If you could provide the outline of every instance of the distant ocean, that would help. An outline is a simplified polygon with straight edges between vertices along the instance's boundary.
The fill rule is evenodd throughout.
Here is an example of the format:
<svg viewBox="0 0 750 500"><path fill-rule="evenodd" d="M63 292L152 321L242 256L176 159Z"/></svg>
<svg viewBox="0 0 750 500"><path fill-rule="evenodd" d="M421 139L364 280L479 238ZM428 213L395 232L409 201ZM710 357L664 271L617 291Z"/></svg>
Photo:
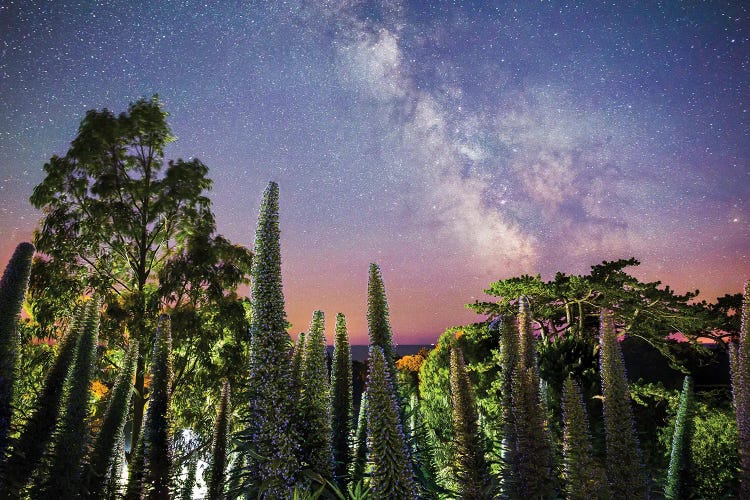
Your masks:
<svg viewBox="0 0 750 500"><path fill-rule="evenodd" d="M422 348L426 348L430 351L435 345L414 344L416 345L396 345L395 347L396 353L398 357L415 354ZM369 346L367 345L351 345L352 360L363 362L367 359ZM333 352L333 346L327 346L329 351Z"/></svg>

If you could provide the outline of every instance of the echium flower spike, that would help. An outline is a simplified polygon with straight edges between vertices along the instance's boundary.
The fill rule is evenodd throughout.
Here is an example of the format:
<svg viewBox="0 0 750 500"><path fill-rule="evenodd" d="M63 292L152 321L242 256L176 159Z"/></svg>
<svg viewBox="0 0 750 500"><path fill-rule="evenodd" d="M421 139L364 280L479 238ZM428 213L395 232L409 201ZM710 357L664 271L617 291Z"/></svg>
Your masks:
<svg viewBox="0 0 750 500"><path fill-rule="evenodd" d="M89 440L89 406L91 397L90 388L94 370L99 329L99 312L101 301L95 297L88 301L85 323L82 334L79 338L76 348L76 358L71 375L63 412L51 448L49 458L49 469L44 482L39 487L32 490L31 498L75 498L82 489L83 477L83 463Z"/></svg>
<svg viewBox="0 0 750 500"><path fill-rule="evenodd" d="M453 467L459 498L480 500L493 498L489 488L490 471L485 459L475 395L465 365L462 352L459 347L452 347L450 357L450 376L451 398L453 410L453 428L454 432L453 449Z"/></svg>
<svg viewBox="0 0 750 500"><path fill-rule="evenodd" d="M172 378L171 347L172 349L171 322L169 316L164 314L159 317L155 338L150 370L151 374L150 395L144 422L143 442L144 472L144 486L147 496L152 499L171 499L170 482L172 467L170 389Z"/></svg>
<svg viewBox="0 0 750 500"><path fill-rule="evenodd" d="M45 382L34 411L24 427L19 437L15 440L9 457L3 465L3 472L0 476L0 489L10 498L18 498L28 482L32 472L40 462L51 439L60 414L64 388L69 378L75 361L78 343L85 327L88 308L78 305L73 312L68 331L62 341L56 358L46 377Z"/></svg>
<svg viewBox="0 0 750 500"><path fill-rule="evenodd" d="M600 368L602 380L603 407L606 447L606 472L611 494L616 498L628 498L632 499L643 498L647 495L638 442L636 434L624 361L614 324L612 312L602 311L601 315L600 350Z"/></svg>
<svg viewBox="0 0 750 500"><path fill-rule="evenodd" d="M305 341L305 350L302 363L303 382L300 401L302 430L301 438L302 460L308 467L327 479L333 479L333 466L330 391L327 373L326 358L325 324L323 311L314 311L309 333Z"/></svg>
<svg viewBox="0 0 750 500"><path fill-rule="evenodd" d="M207 498L210 500L219 500L224 498L225 472L228 459L229 433L231 422L230 386L228 381L225 381L222 388L221 397L214 428L211 458L211 464L210 475L208 483Z"/></svg>
<svg viewBox="0 0 750 500"><path fill-rule="evenodd" d="M689 375L684 378L683 388L675 421L675 428L673 434L669 465L665 490L665 498L672 500L677 500L682 497L681 493L683 482L686 476L688 461L690 434L690 416L692 401L692 380Z"/></svg>
<svg viewBox="0 0 750 500"><path fill-rule="evenodd" d="M0 457L4 456L9 444L9 433L12 416L12 406L15 364L20 341L18 330L18 321L28 284L34 247L31 243L21 243L16 248L0 280Z"/></svg>
<svg viewBox="0 0 750 500"><path fill-rule="evenodd" d="M368 409L367 414L368 441L372 466L370 485L373 497L377 499L417 499L416 484L413 477L411 460L400 420L400 410L395 395L383 350L377 346L370 346L369 367L367 386Z"/></svg>
<svg viewBox="0 0 750 500"><path fill-rule="evenodd" d="M114 384L100 430L96 437L92 451L88 460L84 489L81 493L81 496L95 499L104 497L109 480L108 476L117 460L118 442L123 439L123 431L127 416L133 390L132 380L134 375L138 353L138 341L131 341L121 369Z"/></svg>
<svg viewBox="0 0 750 500"><path fill-rule="evenodd" d="M510 497L516 496L516 484L517 470L514 470L517 441L514 434L515 426L512 409L512 394L513 378L519 359L519 338L513 323L506 318L498 317L490 323L489 328L497 330L500 335L500 346L498 362L500 366L500 405L502 434L503 438L501 452L502 465L501 484L504 495Z"/></svg>
<svg viewBox="0 0 750 500"><path fill-rule="evenodd" d="M365 390L361 396L358 418L358 422L353 444L353 459L351 475L351 483L356 484L364 479L366 473L368 448L367 437L367 424L368 414L367 393Z"/></svg>
<svg viewBox="0 0 750 500"><path fill-rule="evenodd" d="M393 346L392 331L390 323L389 310L385 289L381 272L379 267L376 263L372 263L369 270L368 289L368 300L367 317L369 338L371 346L377 346L381 348L385 357L387 368L389 372L391 380L396 381L395 354L395 350Z"/></svg>
<svg viewBox="0 0 750 500"><path fill-rule="evenodd" d="M292 385L290 339L286 329L287 325L282 287L278 197L280 192L276 182L271 182L265 190L258 220L251 276L252 280L251 303L252 318L251 337L248 429L249 443L259 458L249 459L249 483L256 485L264 484L265 488L264 498L288 498L297 481L298 467L297 453L298 447L296 432L292 424L292 418L296 397L290 389Z"/></svg>
<svg viewBox="0 0 750 500"><path fill-rule="evenodd" d="M562 406L563 426L563 458L565 482L565 491L567 498L585 500L597 498L609 498L607 491L607 483L603 469L594 458L588 419L580 388L576 381L569 377L565 382L563 388Z"/></svg>
<svg viewBox="0 0 750 500"><path fill-rule="evenodd" d="M299 397L302 384L302 362L304 354L305 339L306 335L305 332L300 332L293 352L291 368L293 385L292 383L292 389L295 399Z"/></svg>
<svg viewBox="0 0 750 500"><path fill-rule="evenodd" d="M527 297L523 296L519 298L519 313L517 318L519 341L519 354L520 358L519 362L523 364L526 368L530 368L534 367L535 372L537 372L535 339L533 335L529 302Z"/></svg>
<svg viewBox="0 0 750 500"><path fill-rule="evenodd" d="M740 499L750 499L750 280L745 285L741 317L741 328L738 343L730 345L733 399L739 438L739 444L740 468L739 472L740 486Z"/></svg>
<svg viewBox="0 0 750 500"><path fill-rule="evenodd" d="M342 486L347 482L349 466L352 460L352 407L353 399L351 351L349 341L345 315L339 312L336 318L331 390L334 475L339 485Z"/></svg>

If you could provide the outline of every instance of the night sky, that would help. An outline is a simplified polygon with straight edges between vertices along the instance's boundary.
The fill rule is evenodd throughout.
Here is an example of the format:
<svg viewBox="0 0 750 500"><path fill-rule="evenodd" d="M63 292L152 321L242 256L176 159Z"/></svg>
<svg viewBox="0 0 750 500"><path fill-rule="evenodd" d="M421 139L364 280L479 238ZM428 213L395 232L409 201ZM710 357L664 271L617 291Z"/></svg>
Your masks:
<svg viewBox="0 0 750 500"><path fill-rule="evenodd" d="M0 8L0 269L18 242L29 240L40 215L27 201L34 186L43 179L42 165L53 154L64 154L88 108L124 111L131 101L159 93L178 141L168 149L168 157L198 157L209 166L218 231L237 243L252 245L261 193L270 179L280 184L283 273L288 315L296 333L307 328L313 308L327 313L329 341L336 312L346 313L354 343L366 343L365 311L368 263L376 261L382 266L397 343L433 342L445 327L480 320L465 308L494 280L529 272L550 280L556 271L579 274L600 261L635 256L644 264L634 273L643 279L658 279L682 292L699 288L704 299L739 291L750 274L750 19L746 2L370 2L340 1L266 2L38 2L5 0Z"/></svg>

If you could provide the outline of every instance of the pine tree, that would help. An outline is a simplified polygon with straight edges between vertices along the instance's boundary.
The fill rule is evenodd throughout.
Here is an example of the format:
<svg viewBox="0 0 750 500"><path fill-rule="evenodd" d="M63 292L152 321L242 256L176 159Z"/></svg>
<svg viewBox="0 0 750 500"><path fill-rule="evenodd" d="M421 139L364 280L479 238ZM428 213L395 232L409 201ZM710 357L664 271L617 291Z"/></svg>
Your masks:
<svg viewBox="0 0 750 500"><path fill-rule="evenodd" d="M393 345L391 328L389 314L389 308L384 285L380 269L376 263L372 263L369 270L368 289L368 302L367 317L370 345L380 347L384 354L389 375L395 386L396 376L395 360L396 356Z"/></svg>
<svg viewBox="0 0 750 500"><path fill-rule="evenodd" d="M103 497L108 481L108 475L111 471L117 459L117 445L123 438L123 431L126 421L133 390L133 381L138 353L138 342L133 340L124 359L122 367L113 387L100 430L95 440L86 471L86 482L82 496L97 499Z"/></svg>
<svg viewBox="0 0 750 500"><path fill-rule="evenodd" d="M32 498L50 498L54 497L75 498L83 487L83 463L90 435L88 424L91 382L93 377L99 329L99 310L101 303L98 298L93 298L87 304L86 320L82 334L78 340L76 348L75 362L71 375L63 411L49 455L49 470L41 486L32 490Z"/></svg>
<svg viewBox="0 0 750 500"><path fill-rule="evenodd" d="M409 453L400 421L400 411L388 369L386 359L382 349L377 346L370 346L369 367L367 386L368 401L367 418L368 440L372 465L372 473L370 481L370 488L375 499L413 499L417 497L416 485L414 481Z"/></svg>
<svg viewBox="0 0 750 500"><path fill-rule="evenodd" d="M335 466L334 475L341 487L347 482L349 466L352 460L351 446L352 424L352 401L353 397L351 353L345 317L342 313L338 313L336 319L331 391L332 413L333 457Z"/></svg>
<svg viewBox="0 0 750 500"><path fill-rule="evenodd" d="M565 491L567 498L584 500L598 498L610 498L606 491L607 483L603 470L594 458L588 419L580 388L576 381L569 377L565 382L563 388L562 408L563 420L563 452L564 474L566 482Z"/></svg>
<svg viewBox="0 0 750 500"><path fill-rule="evenodd" d="M732 344L730 353L732 378L733 400L739 437L739 444L740 468L739 472L740 486L740 499L750 499L750 280L745 286L743 303L741 315L741 326L739 338L737 344Z"/></svg>
<svg viewBox="0 0 750 500"><path fill-rule="evenodd" d="M682 497L681 493L685 493L682 488L686 474L686 470L689 452L690 430L690 414L692 402L692 380L690 376L684 377L683 389L681 393L679 407L676 415L674 432L672 442L669 465L665 490L665 498L672 500L676 500Z"/></svg>
<svg viewBox="0 0 750 500"><path fill-rule="evenodd" d="M362 393L359 410L357 427L353 442L353 459L351 471L351 483L356 484L365 479L367 465L367 453L368 449L367 438L367 424L368 414L367 391Z"/></svg>
<svg viewBox="0 0 750 500"><path fill-rule="evenodd" d="M478 422L479 418L474 391L468 376L461 349L457 347L451 348L450 369L451 400L453 409L454 448L453 453L453 466L459 499L490 499L493 495L488 491L490 473L488 465L485 459L481 433Z"/></svg>
<svg viewBox="0 0 750 500"><path fill-rule="evenodd" d="M58 354L46 377L42 392L36 404L34 412L26 423L18 439L14 441L10 455L2 466L2 484L0 488L9 498L18 498L32 476L32 471L38 466L55 430L61 410L64 388L68 381L75 361L78 344L83 332L89 308L78 306L74 310L68 331L61 343Z"/></svg>
<svg viewBox="0 0 750 500"><path fill-rule="evenodd" d="M170 317L164 314L159 317L155 338L150 370L151 374L150 394L144 422L143 438L144 488L147 496L152 499L170 499L170 494L172 462L171 437L171 428L170 391L172 379L172 371L171 352L172 342Z"/></svg>
<svg viewBox="0 0 750 500"><path fill-rule="evenodd" d="M229 434L231 422L231 413L230 386L228 381L225 381L222 388L221 398L216 418L214 429L212 446L210 475L208 483L207 498L210 500L218 500L224 497L225 474L228 458Z"/></svg>
<svg viewBox="0 0 750 500"><path fill-rule="evenodd" d="M9 444L9 433L12 416L12 406L15 364L20 341L17 324L28 284L34 247L29 243L21 243L16 248L0 280L0 459L4 456Z"/></svg>
<svg viewBox="0 0 750 500"><path fill-rule="evenodd" d="M600 365L604 403L603 409L606 445L606 475L609 483L610 491L615 498L642 498L646 496L645 485L638 442L635 430L624 360L615 329L612 313L603 311L601 315L600 354Z"/></svg>
<svg viewBox="0 0 750 500"><path fill-rule="evenodd" d="M289 496L297 480L298 466L296 457L298 445L292 422L295 398L289 389L292 383L292 376L290 364L290 338L286 331L286 318L282 288L278 204L278 185L271 181L265 191L258 222L251 276L252 280L251 305L252 314L250 368L250 408L248 421L250 444L260 458L250 463L250 478L252 485L265 487L265 498L284 498Z"/></svg>
<svg viewBox="0 0 750 500"><path fill-rule="evenodd" d="M309 468L328 480L333 478L333 460L331 440L331 420L330 389L328 380L325 354L326 348L324 314L320 310L314 312L308 336L305 341L305 351L303 357L303 381L300 405L303 414L301 439L302 445L302 462L307 464Z"/></svg>

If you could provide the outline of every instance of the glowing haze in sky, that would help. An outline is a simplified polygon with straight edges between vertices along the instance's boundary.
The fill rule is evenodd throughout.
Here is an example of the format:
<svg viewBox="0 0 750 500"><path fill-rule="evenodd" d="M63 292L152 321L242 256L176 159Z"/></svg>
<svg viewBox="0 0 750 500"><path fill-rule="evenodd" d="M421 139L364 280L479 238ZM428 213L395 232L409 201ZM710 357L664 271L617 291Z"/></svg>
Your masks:
<svg viewBox="0 0 750 500"><path fill-rule="evenodd" d="M87 108L123 111L137 98L159 93L179 141L168 150L169 157L198 157L209 166L219 232L238 243L252 245L261 193L270 179L279 182L285 295L294 333L306 329L314 308L326 311L330 341L336 311L347 314L354 343L366 343L365 308L368 264L374 260L382 266L397 343L432 342L445 327L479 320L462 305L479 297L491 281L523 273L581 273L597 262L635 256L644 263L635 274L644 279L661 280L682 292L699 288L704 299L738 291L750 274L750 21L746 2L603 2L363 2L334 0L293 2L3 2L0 8L0 253L3 267L16 243L29 239L40 215L27 201L51 154L64 154Z"/></svg>

